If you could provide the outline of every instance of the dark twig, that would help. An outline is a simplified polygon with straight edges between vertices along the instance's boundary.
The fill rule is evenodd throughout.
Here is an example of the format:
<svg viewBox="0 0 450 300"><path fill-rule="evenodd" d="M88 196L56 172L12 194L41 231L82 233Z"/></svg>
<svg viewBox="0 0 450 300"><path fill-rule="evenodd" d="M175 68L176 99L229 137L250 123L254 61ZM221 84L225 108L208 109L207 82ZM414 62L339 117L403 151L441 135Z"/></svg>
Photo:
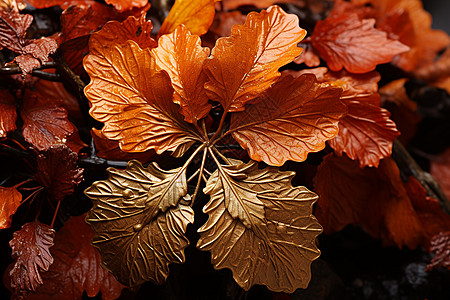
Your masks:
<svg viewBox="0 0 450 300"><path fill-rule="evenodd" d="M450 215L450 203L443 192L439 184L429 173L424 171L417 163L412 157L402 144L396 140L393 145L392 157L396 162L399 168L401 173L404 178L408 178L410 176L414 176L422 185L426 189L427 195L433 198L437 199L443 211Z"/></svg>

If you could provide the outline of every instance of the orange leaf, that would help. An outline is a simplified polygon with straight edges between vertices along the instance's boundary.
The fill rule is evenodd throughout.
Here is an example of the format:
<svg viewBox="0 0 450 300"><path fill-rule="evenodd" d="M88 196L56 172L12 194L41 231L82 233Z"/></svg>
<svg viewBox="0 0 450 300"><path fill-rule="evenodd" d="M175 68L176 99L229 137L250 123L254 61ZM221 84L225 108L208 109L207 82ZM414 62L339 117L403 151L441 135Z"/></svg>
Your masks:
<svg viewBox="0 0 450 300"><path fill-rule="evenodd" d="M269 88L280 76L278 69L291 61L301 53L301 49L296 46L304 37L307 32L298 26L298 19L296 15L286 14L279 6L273 6L259 13L252 12L247 17L246 24L233 26L231 37L218 39L210 57L206 60L206 69L209 79L205 86L209 95L212 100L220 102L226 111L231 112L244 110L244 105Z"/></svg>
<svg viewBox="0 0 450 300"><path fill-rule="evenodd" d="M386 245L394 243L401 247L406 244L410 249L426 242L422 223L413 206L401 179L398 168L393 160L389 158L382 160L378 168L359 168L358 164L344 156L339 157L329 154L320 165L313 181L319 198L315 214L327 233L331 233L343 229L346 225L353 224L359 225L375 238L381 238Z"/></svg>
<svg viewBox="0 0 450 300"><path fill-rule="evenodd" d="M179 25L184 24L191 33L195 35L202 35L206 33L213 22L215 11L215 3L219 0L175 0L175 3L161 26L158 36L159 37L164 34L172 33Z"/></svg>
<svg viewBox="0 0 450 300"><path fill-rule="evenodd" d="M106 3L109 4L113 5L116 10L120 12L122 12L126 10L130 10L134 8L141 8L146 6L149 0L105 0Z"/></svg>
<svg viewBox="0 0 450 300"><path fill-rule="evenodd" d="M208 97L203 87L206 81L206 75L203 71L203 65L210 52L209 48L202 48L200 38L195 35L191 35L185 26L181 25L175 29L173 33L163 36L159 40L159 46L151 51L155 59L156 65L161 69L167 72L171 79L172 86L179 97L174 97L175 102L180 105L180 113L183 114L187 122L194 123L203 118L209 113L211 106L208 102Z"/></svg>
<svg viewBox="0 0 450 300"><path fill-rule="evenodd" d="M172 100L173 91L169 76L165 73L156 71L156 65L149 48L143 50L133 41L129 41L124 45L109 45L105 48L97 47L91 47L91 53L85 58L84 63L86 69L91 78L91 82L85 89L85 93L91 103L90 114L97 120L105 123L102 133L109 139L118 140L123 151L134 152L142 152L153 149L159 154L165 151L173 151L175 156L182 155L197 140L201 140L192 127L184 121L178 111L178 107Z"/></svg>
<svg viewBox="0 0 450 300"><path fill-rule="evenodd" d="M11 226L12 217L15 213L20 205L22 200L22 194L14 187L0 187L0 229L5 229Z"/></svg>
<svg viewBox="0 0 450 300"><path fill-rule="evenodd" d="M260 98L256 104L247 106L246 110L232 115L230 131L243 148L247 149L251 158L258 161L263 161L270 165L282 166L286 160L304 161L308 153L322 150L325 146L325 141L330 139L337 135L339 119L346 113L346 107L339 100L341 90L332 88L320 88L314 75L309 74L301 76L295 80L290 76L282 76L280 80Z"/></svg>
<svg viewBox="0 0 450 300"><path fill-rule="evenodd" d="M389 63L395 55L408 51L408 47L398 41L387 38L387 34L383 31L374 28L375 19L366 19L360 20L356 13L343 13L338 15L334 14L322 21L318 21L310 39L313 47L327 63L330 69L334 71L338 71L344 68L348 71L354 73L365 73L374 70L377 64Z"/></svg>
<svg viewBox="0 0 450 300"><path fill-rule="evenodd" d="M75 217L71 217L57 233L54 241L55 245L51 249L51 253L54 258L54 262L51 266L48 271L42 274L44 284L34 293L29 295L26 300L63 300L67 299L80 300L84 298L83 296L84 290L89 297L94 297L101 292L102 299L109 300L116 299L121 295L121 290L125 287L118 282L109 272L102 268L100 264L101 258L97 250L91 246L90 242L93 237L93 232L84 221L85 215Z"/></svg>
<svg viewBox="0 0 450 300"><path fill-rule="evenodd" d="M15 100L13 96L6 90L0 90L0 140L6 137L7 133L11 132L16 130L16 121L17 117Z"/></svg>
<svg viewBox="0 0 450 300"><path fill-rule="evenodd" d="M25 93L21 115L24 123L23 126L23 135L26 141L32 144L37 149L40 151L45 150L55 144L61 143L65 143L67 137L75 132L76 128L67 118L67 111L62 107L48 101L53 99L48 99L44 100L26 92Z"/></svg>

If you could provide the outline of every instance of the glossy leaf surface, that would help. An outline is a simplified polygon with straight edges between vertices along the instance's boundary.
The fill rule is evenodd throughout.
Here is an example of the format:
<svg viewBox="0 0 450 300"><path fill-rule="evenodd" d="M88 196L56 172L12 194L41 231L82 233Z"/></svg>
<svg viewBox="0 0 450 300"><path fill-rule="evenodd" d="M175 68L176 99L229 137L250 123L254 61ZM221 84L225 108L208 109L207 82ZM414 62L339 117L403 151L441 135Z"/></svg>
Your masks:
<svg viewBox="0 0 450 300"><path fill-rule="evenodd" d="M156 163L151 164L145 169L138 161L130 161L126 170L108 169L109 177L107 181L98 181L86 190L86 195L93 200L94 208L88 213L87 221L95 232L93 241L93 245L98 248L102 256L102 264L116 276L120 282L130 286L134 286L149 280L162 284L168 276L170 263L184 263L184 250L190 243L184 235L187 225L193 222L193 211L191 207L179 204L180 199L187 195L186 171L180 168L168 171L161 170Z"/></svg>
<svg viewBox="0 0 450 300"><path fill-rule="evenodd" d="M290 62L301 53L301 49L296 46L306 36L306 31L298 26L298 19L296 15L286 14L279 6L272 6L268 10L264 10L260 13L253 12L249 14L244 25L235 25L232 30L231 36L218 39L210 57L206 60L206 69L208 76L208 81L205 86L211 99L220 103L226 111L232 112L244 110L244 105L269 88L280 76L278 69Z"/></svg>
<svg viewBox="0 0 450 300"><path fill-rule="evenodd" d="M212 197L203 210L209 215L208 221L199 229L200 237L197 245L198 249L211 251L211 259L215 269L230 268L237 283L246 290L256 284L263 284L273 291L293 292L296 288L306 288L310 279L310 263L320 255L314 240L323 229L312 214L312 206L318 196L303 187L292 187L290 181L294 174L293 172L282 172L272 167L260 170L255 162L244 164L236 160L237 164L230 166L220 166L208 180L204 192Z"/></svg>
<svg viewBox="0 0 450 300"><path fill-rule="evenodd" d="M11 224L12 218L15 213L20 205L22 200L22 193L18 192L16 188L12 187L0 187L0 229L10 228Z"/></svg>
<svg viewBox="0 0 450 300"><path fill-rule="evenodd" d="M288 75L283 77L270 89L258 99L256 104L248 105L246 110L232 115L230 131L239 144L249 152L249 156L254 160L263 161L270 165L282 166L286 160L304 161L308 153L322 150L325 146L325 141L334 138L338 132L338 122L345 114L347 109L339 100L341 90L337 88L320 88L314 75L308 74L295 79Z"/></svg>
<svg viewBox="0 0 450 300"><path fill-rule="evenodd" d="M0 90L0 140L6 137L7 133L11 132L16 130L16 122L17 116L16 109L16 105L14 97L6 90Z"/></svg>
<svg viewBox="0 0 450 300"><path fill-rule="evenodd" d="M149 0L105 0L106 3L109 4L113 5L116 10L120 12L122 12L126 10L130 10L134 8L141 8L147 5L148 1Z"/></svg>
<svg viewBox="0 0 450 300"><path fill-rule="evenodd" d="M178 26L172 34L165 35L160 38L158 47L152 50L157 67L167 72L171 78L172 86L178 95L174 100L180 105L180 113L184 115L184 120L191 123L196 123L198 120L203 118L209 113L211 106L208 102L208 97L204 89L204 85L206 81L206 75L203 70L203 65L210 52L208 48L201 47L201 41L199 37L195 35L191 35L185 26Z"/></svg>

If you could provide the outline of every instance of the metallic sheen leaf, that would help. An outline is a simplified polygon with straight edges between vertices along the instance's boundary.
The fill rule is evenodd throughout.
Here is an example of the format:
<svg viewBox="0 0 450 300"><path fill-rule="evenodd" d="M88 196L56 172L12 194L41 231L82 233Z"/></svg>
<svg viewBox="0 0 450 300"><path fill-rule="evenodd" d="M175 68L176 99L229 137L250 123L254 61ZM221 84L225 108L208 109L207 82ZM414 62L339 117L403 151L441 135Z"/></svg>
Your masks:
<svg viewBox="0 0 450 300"><path fill-rule="evenodd" d="M211 99L221 103L225 110L231 112L244 110L244 104L252 100L277 80L280 75L278 69L294 60L302 51L296 45L306 36L306 31L297 26L299 22L297 15L287 14L279 6L272 6L268 10L264 10L260 13L253 12L248 15L245 24L233 26L231 36L218 39L210 57L206 62L206 69L209 79L205 86Z"/></svg>
<svg viewBox="0 0 450 300"><path fill-rule="evenodd" d="M12 218L18 208L21 204L22 198L22 194L14 187L0 187L0 229L10 228L11 224Z"/></svg>
<svg viewBox="0 0 450 300"><path fill-rule="evenodd" d="M97 120L105 123L102 133L109 139L119 140L120 147L123 151L134 152L142 152L153 149L159 154L165 151L173 151L177 156L182 154L198 139L189 124L184 121L178 107L172 100L173 92L169 76L163 72L157 72L154 59L151 55L150 49L141 49L135 42L130 40L126 44L118 45L97 45L91 52L84 61L84 65L91 78L91 82L85 89L85 93L91 103L90 114Z"/></svg>
<svg viewBox="0 0 450 300"><path fill-rule="evenodd" d="M317 236L323 229L312 214L312 206L318 196L303 187L292 187L290 182L295 172L281 172L272 166L259 171L256 161L245 164L238 161L236 165L219 167L208 180L204 191L212 197L203 210L209 215L208 221L199 229L200 237L197 248L211 251L213 264L216 269L230 268L237 283L246 290L256 284L263 284L273 291L293 292L296 288L306 288L310 279L310 263L320 255L315 242Z"/></svg>
<svg viewBox="0 0 450 300"><path fill-rule="evenodd" d="M8 92L8 90L0 90L0 140L6 137L9 132L16 130L16 122L17 116L15 99L14 99L13 95Z"/></svg>
<svg viewBox="0 0 450 300"><path fill-rule="evenodd" d="M174 99L180 106L180 113L184 115L185 121L193 123L204 117L210 112L211 106L208 102L208 97L204 89L204 85L206 81L206 75L203 71L203 65L210 52L209 48L202 48L199 36L191 35L184 25L180 25L172 34L161 36L158 47L152 50L157 66L168 73L171 79L172 86L179 97Z"/></svg>
<svg viewBox="0 0 450 300"><path fill-rule="evenodd" d="M93 200L94 207L88 214L86 219L94 231L93 245L98 248L102 256L102 264L116 276L121 283L131 286L135 286L149 280L162 284L168 276L170 263L184 263L184 250L190 242L184 235L188 223L193 223L193 211L190 207L179 204L179 200L187 194L186 174L184 169L180 168L168 171L161 170L156 163L150 164L146 169L137 161L133 160L129 162L126 170L108 169L109 176L108 180L95 182L91 187L86 190L86 195Z"/></svg>
<svg viewBox="0 0 450 300"><path fill-rule="evenodd" d="M335 137L338 132L338 122L345 114L347 109L339 99L341 90L336 88L320 88L314 75L308 74L295 79L288 75L284 75L275 85L259 98L257 103L247 106L246 110L232 115L230 130L233 136L243 148L247 149L250 157L254 160L267 162L267 164L280 166L284 164L286 160L304 161L308 153L322 150L325 146L325 142Z"/></svg>
<svg viewBox="0 0 450 300"><path fill-rule="evenodd" d="M175 2L166 18L161 26L158 36L159 36L173 32L179 25L184 24L191 33L197 35L202 35L206 33L213 21L215 13L215 3L219 0L175 0Z"/></svg>

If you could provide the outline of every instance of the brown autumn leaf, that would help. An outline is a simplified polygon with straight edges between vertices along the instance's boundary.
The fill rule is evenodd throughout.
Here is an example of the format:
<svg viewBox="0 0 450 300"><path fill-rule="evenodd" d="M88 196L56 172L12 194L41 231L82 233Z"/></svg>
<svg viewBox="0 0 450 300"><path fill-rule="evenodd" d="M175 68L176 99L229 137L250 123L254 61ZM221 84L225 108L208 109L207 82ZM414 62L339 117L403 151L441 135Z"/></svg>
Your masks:
<svg viewBox="0 0 450 300"><path fill-rule="evenodd" d="M108 169L109 178L104 181L97 181L85 191L86 195L92 199L94 206L88 214L86 220L95 232L92 244L102 253L102 265L116 276L120 282L129 286L136 286L146 281L151 280L159 284L163 284L169 273L169 263L184 263L184 250L190 242L184 235L188 224L193 222L194 213L191 207L179 203L180 199L187 195L187 188L185 168L179 168L168 171L160 169L156 163L150 164L146 169L137 161L131 160L125 170Z"/></svg>
<svg viewBox="0 0 450 300"><path fill-rule="evenodd" d="M135 8L140 8L144 7L148 4L148 0L105 0L106 3L109 4L113 5L116 10L120 12L121 12Z"/></svg>
<svg viewBox="0 0 450 300"><path fill-rule="evenodd" d="M25 92L25 95L23 101L23 105L21 108L21 116L24 123L22 130L25 140L31 144L40 151L43 151L50 148L53 144L65 143L67 137L74 133L76 129L75 125L68 120L67 111L62 107L54 103L54 99L43 98L32 93Z"/></svg>
<svg viewBox="0 0 450 300"><path fill-rule="evenodd" d="M199 229L200 237L197 245L198 249L211 251L211 260L215 269L230 268L237 283L246 290L256 284L263 284L273 291L292 292L298 288L306 288L311 277L310 263L320 255L315 240L323 229L312 214L312 206L318 196L303 187L292 187L290 182L295 172L281 172L272 166L259 171L256 161L246 164L235 160L236 165L226 166L220 165L209 179L204 190L211 198L202 211L209 215L208 221Z"/></svg>
<svg viewBox="0 0 450 300"><path fill-rule="evenodd" d="M112 274L102 268L100 264L100 255L96 249L91 246L90 242L93 236L93 232L85 222L85 215L75 217L71 217L56 234L55 240L55 244L50 251L54 258L54 262L50 267L48 271L42 274L44 284L35 291L37 292L28 294L25 300L80 300L85 298L84 292L85 290L88 297L94 297L101 292L101 298L105 300L113 300L119 297L124 286L117 281Z"/></svg>
<svg viewBox="0 0 450 300"><path fill-rule="evenodd" d="M1 89L0 92L0 140L6 138L7 134L16 130L17 129L16 122L17 118L15 98L12 94L10 94L8 90Z"/></svg>
<svg viewBox="0 0 450 300"><path fill-rule="evenodd" d="M394 56L409 50L409 47L396 40L389 39L386 32L374 28L375 19L366 19L360 20L357 14L352 12L345 12L341 14L331 14L327 19L317 22L313 33L310 38L310 42L314 48L327 63L329 67L332 71L339 71L343 68L352 73L366 73L374 70L376 65L390 62Z"/></svg>
<svg viewBox="0 0 450 300"><path fill-rule="evenodd" d="M39 154L37 158L37 171L34 178L45 188L50 200L56 203L60 201L65 197L73 193L74 189L83 179L83 169L77 167L78 155L65 145L62 144L51 147L42 154Z"/></svg>
<svg viewBox="0 0 450 300"><path fill-rule="evenodd" d="M260 9L266 8L274 4L291 3L297 4L301 4L304 2L301 0L222 0L223 6L225 10L233 10L238 8L241 6L248 6L250 5Z"/></svg>
<svg viewBox="0 0 450 300"><path fill-rule="evenodd" d="M173 33L162 36L158 42L158 47L152 50L155 61L157 67L167 72L171 79L172 86L175 92L179 96L174 98L175 102L180 105L180 113L183 115L186 122L194 123L203 118L209 113L211 106L208 102L209 99L204 89L204 85L207 78L203 68L204 62L210 53L210 49L201 47L201 41L198 35L191 35L184 25L180 25Z"/></svg>
<svg viewBox="0 0 450 300"><path fill-rule="evenodd" d="M90 114L97 120L106 123L101 132L108 138L119 141L121 150L129 152L142 152L153 149L159 154L165 151L172 151L174 156L179 156L186 152L193 143L201 138L188 123L184 122L177 105L172 101L173 91L169 76L165 73L157 71L155 60L152 56L150 49L141 49L133 40L121 45L107 45L103 48L94 38L90 43L91 53L84 59L84 65L91 78L91 82L85 89L85 93L91 104Z"/></svg>
<svg viewBox="0 0 450 300"><path fill-rule="evenodd" d="M20 230L14 233L13 239L8 243L12 249L12 256L15 261L13 267L9 273L11 280L11 286L14 290L15 295L19 296L25 294L30 291L35 291L43 282L40 273L48 270L53 261L53 257L50 253L49 248L53 246L53 242L55 231L50 227L37 221L33 221L22 226Z"/></svg>
<svg viewBox="0 0 450 300"><path fill-rule="evenodd" d="M450 231L446 232L441 232L433 237L431 241L431 250L436 255L432 259L429 265L427 265L427 271L432 270L438 268L445 268L450 269Z"/></svg>
<svg viewBox="0 0 450 300"><path fill-rule="evenodd" d="M387 158L381 161L378 168L359 168L358 163L344 156L340 157L329 154L318 168L314 181L314 185L319 197L315 212L319 222L323 225L325 233L331 233L339 231L349 224L359 225L374 238L380 238L386 246L395 243L400 248L404 245L412 249L426 244L426 238L424 226L404 186L397 166L391 158Z"/></svg>
<svg viewBox="0 0 450 300"><path fill-rule="evenodd" d="M248 151L249 155L253 160L262 161L270 165L282 166L286 160L304 161L308 153L322 150L325 146L325 142L335 137L338 132L338 122L345 114L347 109L339 100L341 89L337 88L322 88L317 84L316 77L310 73L294 79L291 75L283 75L267 92L257 99L257 103L247 106L245 111L233 114L229 131L242 147Z"/></svg>
<svg viewBox="0 0 450 300"><path fill-rule="evenodd" d="M245 25L234 25L231 36L218 39L210 57L206 61L205 66L208 77L208 81L205 86L210 99L219 102L227 112L244 111L244 105L269 88L280 76L279 68L295 59L302 51L296 46L304 37L307 32L298 26L298 19L296 15L285 13L279 6L273 6L259 13L253 12L248 15Z"/></svg>
<svg viewBox="0 0 450 300"><path fill-rule="evenodd" d="M296 58L295 57L294 63L299 64L305 63L308 67L316 67L320 65L320 57L319 55L310 44L306 43L307 44L299 44L303 47L304 51Z"/></svg>
<svg viewBox="0 0 450 300"><path fill-rule="evenodd" d="M200 36L206 33L213 21L215 13L215 2L220 0L175 0L175 2L164 21L158 33L158 37L163 36L161 35L172 33L179 25L183 24L192 34Z"/></svg>
<svg viewBox="0 0 450 300"><path fill-rule="evenodd" d="M339 121L339 134L327 143L340 155L345 152L351 159L359 161L360 167L369 166L378 166L380 160L391 155L393 141L398 137L399 133L394 122L390 118L390 113L385 109L380 107L380 98L377 84L380 79L380 75L375 71L364 74L352 74L343 70L339 72L326 72L326 68L318 68L323 75L318 76L318 80L325 86L339 87L343 89L341 100L348 108L348 112L346 116ZM310 72L314 72L314 70L305 70L298 73L302 74Z"/></svg>
<svg viewBox="0 0 450 300"><path fill-rule="evenodd" d="M122 160L126 161L134 159L138 160L143 163L145 163L154 160L156 156L156 152L153 150L149 150L144 152L134 153L129 153L121 151L119 145L117 141L110 140L105 137L100 130L93 128L91 131L91 135L94 141L96 150L97 151L96 155L102 158L112 160Z"/></svg>
<svg viewBox="0 0 450 300"><path fill-rule="evenodd" d="M26 14L20 14L16 5L7 9L0 9L0 50L2 46L12 51L18 53L25 53L23 48L27 45L26 32L28 28L31 24L33 20L33 16Z"/></svg>
<svg viewBox="0 0 450 300"><path fill-rule="evenodd" d="M0 229L5 229L10 227L13 215L14 215L18 208L21 204L22 198L22 194L14 187L0 187Z"/></svg>
<svg viewBox="0 0 450 300"><path fill-rule="evenodd" d="M96 2L95 0L25 0L34 7L38 9L46 8L54 6L59 6L63 9L67 9L71 6L86 5L90 5Z"/></svg>

